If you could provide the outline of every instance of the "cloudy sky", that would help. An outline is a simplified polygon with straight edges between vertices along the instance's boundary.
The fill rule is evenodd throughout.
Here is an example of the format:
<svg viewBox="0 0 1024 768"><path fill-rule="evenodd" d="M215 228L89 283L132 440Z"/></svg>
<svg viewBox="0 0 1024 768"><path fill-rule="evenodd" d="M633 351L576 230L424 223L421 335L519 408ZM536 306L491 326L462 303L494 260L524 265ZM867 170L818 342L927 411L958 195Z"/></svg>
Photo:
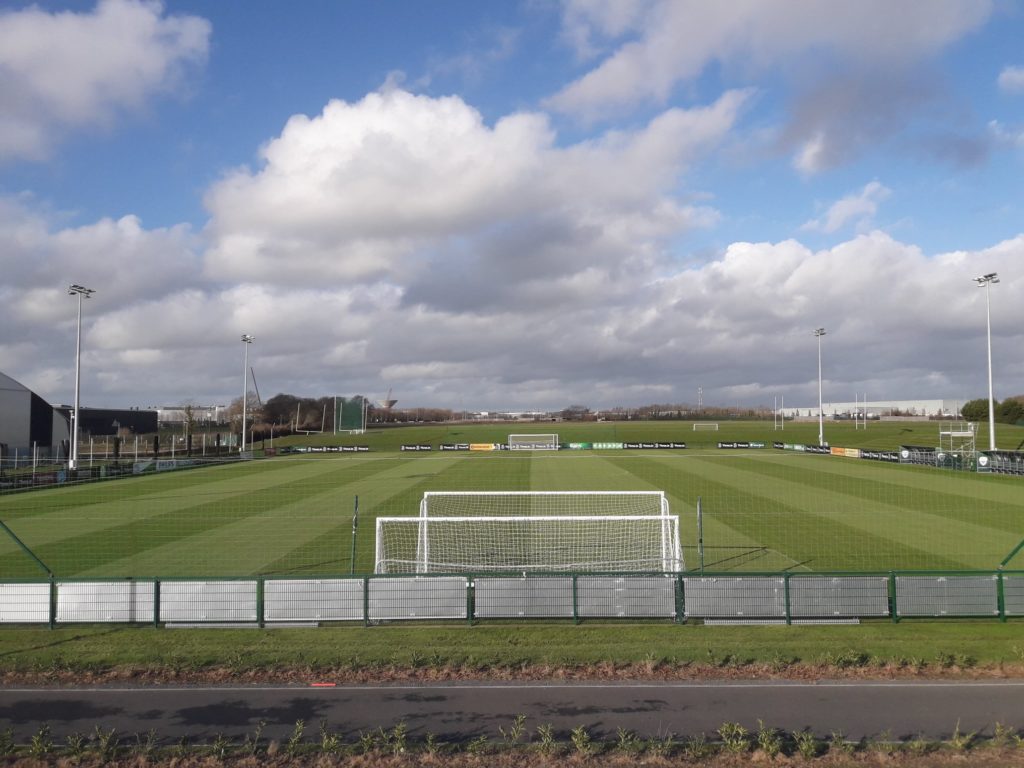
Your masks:
<svg viewBox="0 0 1024 768"><path fill-rule="evenodd" d="M82 404L121 406L227 402L241 393L243 332L256 337L249 351L261 395L393 394L402 404L488 410L694 402L701 386L706 404L811 404L817 396L816 326L828 329L823 348L826 400L978 397L985 394L985 295L970 278L995 270L1003 281L991 289L996 398L1024 393L1024 5L994 0L866 0L845 4L807 0L544 0L363 3L332 0L225 2L131 0L6 2L0 13L0 370L56 403L72 400L77 302L66 289L74 281L97 291L84 305Z"/></svg>

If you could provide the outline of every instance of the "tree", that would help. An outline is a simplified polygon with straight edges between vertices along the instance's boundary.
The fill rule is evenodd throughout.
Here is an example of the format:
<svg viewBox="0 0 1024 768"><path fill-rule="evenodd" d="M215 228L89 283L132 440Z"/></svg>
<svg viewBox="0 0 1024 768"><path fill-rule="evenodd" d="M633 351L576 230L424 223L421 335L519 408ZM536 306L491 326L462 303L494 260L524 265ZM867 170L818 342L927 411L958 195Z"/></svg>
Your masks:
<svg viewBox="0 0 1024 768"><path fill-rule="evenodd" d="M1015 424L1024 418L1024 404L1015 398L1008 398L1000 403L995 410L995 419L1001 423L1010 424Z"/></svg>
<svg viewBox="0 0 1024 768"><path fill-rule="evenodd" d="M969 421L984 421L988 416L988 400L983 398L980 398L968 401L961 406L960 412L962 417Z"/></svg>

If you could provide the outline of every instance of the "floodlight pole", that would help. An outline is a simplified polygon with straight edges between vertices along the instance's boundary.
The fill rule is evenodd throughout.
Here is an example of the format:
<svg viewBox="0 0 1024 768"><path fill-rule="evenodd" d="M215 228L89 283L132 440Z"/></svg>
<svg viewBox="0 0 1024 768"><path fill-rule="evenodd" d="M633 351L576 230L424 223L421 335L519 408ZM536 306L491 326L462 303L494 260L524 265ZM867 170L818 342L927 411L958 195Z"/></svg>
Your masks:
<svg viewBox="0 0 1024 768"><path fill-rule="evenodd" d="M825 445L823 434L823 414L822 391L822 373L821 350L821 337L827 333L824 328L818 328L813 332L817 339L818 353L818 394L819 416L819 438L818 445Z"/></svg>
<svg viewBox="0 0 1024 768"><path fill-rule="evenodd" d="M254 341L254 337L248 334L243 334L241 337L244 347L243 386L241 442L240 454L245 453L246 441L247 401L248 364L247 360L248 346Z"/></svg>
<svg viewBox="0 0 1024 768"><path fill-rule="evenodd" d="M982 276L973 278L979 287L984 287L986 295L987 354L988 376L989 433L989 447L991 451L996 450L993 387L992 360L991 322L990 299L990 285L999 282L998 273L989 273Z"/></svg>
<svg viewBox="0 0 1024 768"><path fill-rule="evenodd" d="M81 345L82 309L82 298L88 298L96 291L77 284L71 284L68 289L69 295L78 295L77 331L76 346L75 379L74 405L72 434L71 455L69 459L69 470L77 470L78 460L78 449L80 398L80 367Z"/></svg>

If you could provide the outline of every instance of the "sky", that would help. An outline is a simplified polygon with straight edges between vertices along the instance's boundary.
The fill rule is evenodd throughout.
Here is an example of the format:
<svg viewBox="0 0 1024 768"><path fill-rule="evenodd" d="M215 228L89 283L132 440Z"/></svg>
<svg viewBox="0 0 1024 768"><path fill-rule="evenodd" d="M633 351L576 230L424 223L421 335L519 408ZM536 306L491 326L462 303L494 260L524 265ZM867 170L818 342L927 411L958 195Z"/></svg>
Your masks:
<svg viewBox="0 0 1024 768"><path fill-rule="evenodd" d="M824 401L983 397L987 395L986 292L990 300L995 398L1024 394L1024 4L996 0L867 0L844 4L807 0L533 0L364 3L330 0L7 2L0 5L0 370L56 404L73 401L78 300L66 291L71 282L96 290L82 305L82 405L117 407L228 403L243 392L243 333L255 337L247 352L261 396L387 395L406 405L481 410L537 410L688 402L732 406L816 404L820 326ZM980 291L972 278L992 271L1002 282Z"/></svg>

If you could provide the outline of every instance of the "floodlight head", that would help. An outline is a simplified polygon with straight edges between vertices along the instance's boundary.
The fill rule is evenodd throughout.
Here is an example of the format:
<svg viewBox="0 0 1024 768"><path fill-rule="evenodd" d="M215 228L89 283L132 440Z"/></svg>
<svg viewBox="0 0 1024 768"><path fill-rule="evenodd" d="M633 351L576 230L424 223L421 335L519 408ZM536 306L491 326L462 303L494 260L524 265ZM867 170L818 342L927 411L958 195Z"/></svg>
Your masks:
<svg viewBox="0 0 1024 768"><path fill-rule="evenodd" d="M999 283L998 273L992 272L979 277L973 278L980 288L988 284Z"/></svg>
<svg viewBox="0 0 1024 768"><path fill-rule="evenodd" d="M79 295L85 298L89 298L95 291L78 284L71 284L68 289L68 295Z"/></svg>
<svg viewBox="0 0 1024 768"><path fill-rule="evenodd" d="M244 334L240 337L242 341L247 344L251 344L254 340L253 336L248 334Z"/></svg>
<svg viewBox="0 0 1024 768"><path fill-rule="evenodd" d="M814 334L817 338L821 336L826 335L826 330L823 328L819 328L815 329Z"/></svg>

